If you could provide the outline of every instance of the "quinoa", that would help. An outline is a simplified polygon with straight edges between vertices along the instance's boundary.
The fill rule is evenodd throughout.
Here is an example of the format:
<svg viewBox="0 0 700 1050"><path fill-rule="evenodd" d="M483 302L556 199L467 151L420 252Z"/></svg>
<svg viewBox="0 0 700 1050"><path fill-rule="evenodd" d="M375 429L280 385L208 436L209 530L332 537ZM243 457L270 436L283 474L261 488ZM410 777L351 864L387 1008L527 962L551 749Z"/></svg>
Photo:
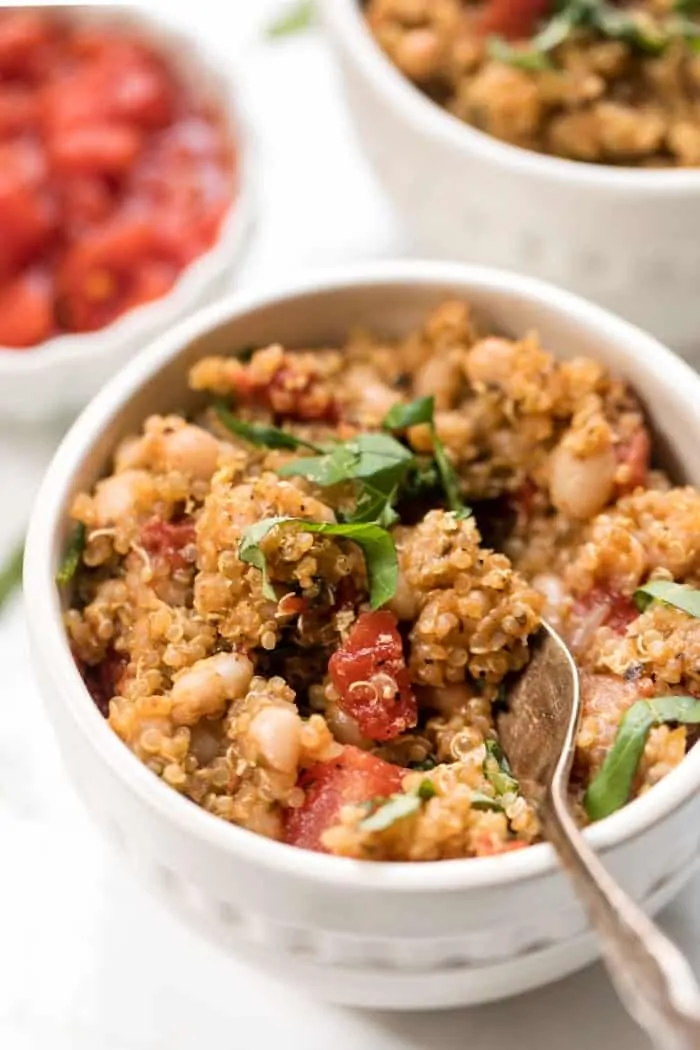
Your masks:
<svg viewBox="0 0 700 1050"><path fill-rule="evenodd" d="M524 4L521 12L517 0L508 5L495 0L367 0L365 7L368 26L391 61L422 91L462 121L515 146L573 160L614 165L654 167L694 167L700 165L700 59L694 45L700 32L695 12L681 13L672 0L634 0L625 4L591 2L588 9L611 12L616 26L590 15L575 21L554 48L538 52L538 31L559 15L565 17L577 6L568 0Z"/></svg>
<svg viewBox="0 0 700 1050"><path fill-rule="evenodd" d="M584 792L603 767L625 713L638 700L676 694L700 695L700 620L664 603L636 607L634 593L650 579L700 585L700 494L651 467L651 439L642 408L629 386L589 358L561 361L530 332L514 340L489 331L465 303L450 300L435 309L420 328L399 340L352 332L343 348L260 347L245 362L234 356L201 359L190 371L191 387L212 400L196 417L155 416L118 444L105 476L73 501L72 516L86 534L65 623L70 643L88 689L115 733L153 773L191 802L229 822L292 845L373 860L430 860L487 855L526 847L541 835L537 809L522 794L498 748L497 714L509 677L525 667L543 615L565 634L582 672L583 712L571 789L576 812L585 820ZM647 736L629 795L642 794L681 762L693 739L685 725L657 725ZM382 568L393 582L378 602L374 554L360 540L368 527L382 547ZM432 396L429 415L390 428L386 417ZM358 513L366 497L372 511Z"/></svg>

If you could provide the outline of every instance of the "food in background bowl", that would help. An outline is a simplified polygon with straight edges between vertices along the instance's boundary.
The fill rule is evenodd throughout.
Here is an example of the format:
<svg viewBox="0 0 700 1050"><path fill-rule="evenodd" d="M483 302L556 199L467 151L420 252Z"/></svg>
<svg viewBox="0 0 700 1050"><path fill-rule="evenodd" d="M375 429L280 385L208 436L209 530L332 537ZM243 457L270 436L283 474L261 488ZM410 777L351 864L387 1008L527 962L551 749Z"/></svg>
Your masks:
<svg viewBox="0 0 700 1050"><path fill-rule="evenodd" d="M605 816L646 790L681 762L691 739L686 725L700 720L697 667L700 495L693 487L673 488L665 474L649 467L651 442L640 405L630 388L589 357L558 362L532 334L514 340L484 331L465 302L445 301L418 330L397 341L359 332L342 349L290 350L276 344L237 357L203 357L190 370L190 386L214 401L194 418L153 416L115 451L111 473L73 501L78 531L61 579L77 576L66 626L88 688L110 725L141 761L173 788L218 817L298 846L362 859L425 860L490 855L523 847L539 839L537 813L522 795L499 747L494 718L509 677L527 663L529 643L544 614L566 633L582 671L584 708L572 794L581 820Z"/></svg>
<svg viewBox="0 0 700 1050"><path fill-rule="evenodd" d="M411 81L460 119L510 144L561 157L603 164L694 167L700 165L699 101L700 95L700 24L697 5L664 0L634 0L630 3L614 3L609 0L418 0L367 0L366 15L369 26L388 56Z"/></svg>
<svg viewBox="0 0 700 1050"><path fill-rule="evenodd" d="M17 348L31 347L63 333L86 332L102 328L133 308L166 295L184 268L213 245L235 193L236 153L221 112L198 98L169 61L135 31L89 23L53 12L19 9L0 12L0 225L4 247L0 257L0 345Z"/></svg>

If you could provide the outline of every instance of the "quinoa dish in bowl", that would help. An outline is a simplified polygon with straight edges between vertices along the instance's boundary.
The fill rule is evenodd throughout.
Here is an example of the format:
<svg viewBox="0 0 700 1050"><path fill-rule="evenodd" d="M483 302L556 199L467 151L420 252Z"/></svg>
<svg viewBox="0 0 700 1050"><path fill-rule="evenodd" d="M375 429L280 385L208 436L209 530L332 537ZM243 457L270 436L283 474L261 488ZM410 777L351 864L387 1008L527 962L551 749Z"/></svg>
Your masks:
<svg viewBox="0 0 700 1050"><path fill-rule="evenodd" d="M694 281L700 261L700 101L699 8L667 0L640 0L622 5L605 0L376 0L319 0L319 9L337 60L357 134L382 184L421 249L431 256L512 269L556 283L608 308L652 333L693 362L700 361L697 338L700 320Z"/></svg>
<svg viewBox="0 0 700 1050"><path fill-rule="evenodd" d="M105 794L87 800L128 849L145 854L148 874L184 912L182 885L192 883L199 923L220 939L247 892L264 940L278 920L287 931L277 964L303 957L316 975L316 936L351 939L359 953L371 912L373 951L401 956L392 928L420 948L421 967L436 977L435 945L478 935L480 906L503 908L502 884L526 906L515 921L510 903L498 923L514 921L500 967L532 940L533 973L498 978L496 995L543 980L542 953L571 969L585 956L575 908L541 839L536 807L522 794L499 745L495 717L512 677L525 667L543 616L567 638L581 672L584 708L571 787L571 806L584 825L612 815L590 831L627 889L653 909L680 885L698 837L677 829L698 787L693 725L700 721L696 660L700 498L682 435L695 379L673 395L644 371L629 383L631 355L642 347L684 373L684 366L647 338L576 300L526 280L435 264L396 264L353 279L301 287L274 299L214 307L135 362L92 404L67 438L48 474L27 547L27 598L32 603L50 559L62 589L62 612L55 583L50 645L40 624L32 624L41 677L60 737L78 756L78 777L96 776ZM476 1001L484 992L464 992L464 967L493 969L498 960L482 946L478 966L462 946L459 989L425 992L421 1004ZM396 988L369 993L361 990L324 993L351 1002L398 1003ZM34 555L48 519L53 521L52 554ZM458 897L466 913L453 929L443 908ZM678 836L671 857L648 852L671 834ZM655 414L674 395L680 401L669 425ZM557 908L543 917L540 895L548 882ZM356 985L375 965L362 957Z"/></svg>
<svg viewBox="0 0 700 1050"><path fill-rule="evenodd" d="M638 0L627 4L596 0L488 0L479 3L464 0L369 0L365 5L367 24L386 54L406 77L446 110L478 129L514 145L568 159L595 163L652 167L698 167L700 155L700 5L669 0Z"/></svg>

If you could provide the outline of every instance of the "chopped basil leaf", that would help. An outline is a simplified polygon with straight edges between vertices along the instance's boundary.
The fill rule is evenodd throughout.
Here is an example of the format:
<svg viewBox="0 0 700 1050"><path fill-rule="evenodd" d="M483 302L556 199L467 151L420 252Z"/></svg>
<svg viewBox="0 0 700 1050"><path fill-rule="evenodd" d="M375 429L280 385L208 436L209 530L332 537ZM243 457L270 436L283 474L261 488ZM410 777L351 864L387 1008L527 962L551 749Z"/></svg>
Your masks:
<svg viewBox="0 0 700 1050"><path fill-rule="evenodd" d="M21 584L24 552L24 544L20 543L11 553L0 569L0 609Z"/></svg>
<svg viewBox="0 0 700 1050"><path fill-rule="evenodd" d="M416 771L430 771L436 767L438 763L434 757L429 755L421 761L409 761L407 764L407 768Z"/></svg>
<svg viewBox="0 0 700 1050"><path fill-rule="evenodd" d="M479 810L499 812L503 812L503 807L500 801L496 798L475 790L472 794L470 802L471 808Z"/></svg>
<svg viewBox="0 0 700 1050"><path fill-rule="evenodd" d="M371 608L377 609L390 600L395 593L398 577L398 560L394 544L389 533L376 523L353 523L337 524L313 522L291 517L271 517L256 523L245 530L240 543L238 553L241 560L259 569L263 576L263 594L272 600L277 598L268 576L266 558L259 545L272 529L281 525L293 527L302 531L345 538L356 543L363 550L369 584Z"/></svg>
<svg viewBox="0 0 700 1050"><path fill-rule="evenodd" d="M491 36L487 42L487 53L492 59L529 72L537 72L551 68L551 62L545 53L547 49L538 50L531 47L515 47L499 36Z"/></svg>
<svg viewBox="0 0 700 1050"><path fill-rule="evenodd" d="M423 801L427 801L435 796L437 792L433 783L431 780L426 778L421 783L418 788L417 793L418 797Z"/></svg>
<svg viewBox="0 0 700 1050"><path fill-rule="evenodd" d="M429 425L433 447L433 454L438 475L446 495L449 508L461 519L471 516L472 512L464 503L461 495L458 477L445 451L443 443L437 434L434 419L434 396L420 398L412 402L393 406L383 421L383 426L388 429L403 429L420 423Z"/></svg>
<svg viewBox="0 0 700 1050"><path fill-rule="evenodd" d="M472 511L464 502L462 498L458 479L455 471L446 453L442 442L438 436L434 424L432 428L433 448L435 459L450 510L454 512L458 518L462 520L472 516Z"/></svg>
<svg viewBox="0 0 700 1050"><path fill-rule="evenodd" d="M78 568L85 545L87 532L84 524L78 523L73 530L67 544L63 560L56 575L56 582L60 585L65 585L72 580Z"/></svg>
<svg viewBox="0 0 700 1050"><path fill-rule="evenodd" d="M651 580L635 591L634 598L637 607L642 613L655 601L675 607L696 618L700 618L700 590L671 581L663 580Z"/></svg>
<svg viewBox="0 0 700 1050"><path fill-rule="evenodd" d="M272 449L293 449L306 448L315 451L321 451L319 447L292 434L279 428L269 425L247 422L237 419L224 403L219 403L214 406L216 414L221 423L231 432L257 447L266 447Z"/></svg>
<svg viewBox="0 0 700 1050"><path fill-rule="evenodd" d="M385 801L370 815L362 820L359 825L360 831L375 832L386 830L398 821L418 811L422 804L422 799L416 794L395 794Z"/></svg>
<svg viewBox="0 0 700 1050"><path fill-rule="evenodd" d="M286 37L309 29L315 21L315 12L312 0L300 0L281 13L279 17L272 21L266 29L266 36L270 39L276 39Z"/></svg>
<svg viewBox="0 0 700 1050"><path fill-rule="evenodd" d="M519 783L513 775L508 761L504 754L500 745L496 740L490 739L485 741L486 755L483 765L483 774L493 787L497 796L519 792Z"/></svg>
<svg viewBox="0 0 700 1050"><path fill-rule="evenodd" d="M602 767L587 789L584 799L587 814L593 820L599 820L618 810L628 801L632 786L650 730L655 726L667 723L695 724L700 723L700 701L690 696L668 696L647 700L639 700L626 711L619 725L614 743L607 755Z"/></svg>
<svg viewBox="0 0 700 1050"><path fill-rule="evenodd" d="M398 519L392 508L400 486L414 460L413 454L406 447L389 435L378 433L365 433L335 445L319 456L296 459L282 466L277 472L281 477L302 476L322 487L332 487L343 483L354 482L359 486L355 511L346 516L349 523L368 523L373 521L387 528Z"/></svg>
<svg viewBox="0 0 700 1050"><path fill-rule="evenodd" d="M383 420L383 428L390 430L406 429L416 425L433 422L434 414L434 396L425 396L408 403L396 403Z"/></svg>

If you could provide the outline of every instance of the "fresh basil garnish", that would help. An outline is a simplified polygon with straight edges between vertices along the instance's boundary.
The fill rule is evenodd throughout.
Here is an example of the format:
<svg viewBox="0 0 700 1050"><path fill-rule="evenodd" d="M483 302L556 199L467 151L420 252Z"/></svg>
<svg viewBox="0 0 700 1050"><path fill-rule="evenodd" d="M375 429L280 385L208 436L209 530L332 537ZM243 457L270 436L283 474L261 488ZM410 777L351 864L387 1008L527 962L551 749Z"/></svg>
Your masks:
<svg viewBox="0 0 700 1050"><path fill-rule="evenodd" d="M282 38L305 31L315 23L315 10L313 0L300 0L285 10L273 21L267 26L266 35L269 39L277 39Z"/></svg>
<svg viewBox="0 0 700 1050"><path fill-rule="evenodd" d="M519 793L519 783L512 773L511 767L498 741L491 739L485 741L486 753L483 765L483 774L493 787L497 797L512 793Z"/></svg>
<svg viewBox="0 0 700 1050"><path fill-rule="evenodd" d="M531 39L528 48L514 47L500 37L491 38L487 46L492 57L524 69L535 70L547 68L549 54L568 39L577 29L588 29L608 39L620 40L647 54L660 55L674 39L686 39L694 49L700 39L700 31L692 20L673 15L666 19L656 20L636 11L626 11L605 0L561 0L551 17ZM691 9L683 7L676 7L676 11Z"/></svg>
<svg viewBox="0 0 700 1050"><path fill-rule="evenodd" d="M22 541L11 553L0 569L0 609L21 584L24 552L24 545Z"/></svg>
<svg viewBox="0 0 700 1050"><path fill-rule="evenodd" d="M425 396L408 403L400 402L394 405L383 421L383 427L388 430L399 430L426 423L432 423L434 418L434 396Z"/></svg>
<svg viewBox="0 0 700 1050"><path fill-rule="evenodd" d="M423 802L435 796L436 792L433 783L428 779L424 779L415 791L405 794L395 794L384 800L375 800L376 807L371 814L363 819L359 825L360 831L375 832L386 830L398 821L416 812L420 809Z"/></svg>
<svg viewBox="0 0 700 1050"><path fill-rule="evenodd" d="M696 618L700 618L700 590L689 586L666 580L651 580L636 590L634 596L635 604L642 613L655 601L675 607Z"/></svg>
<svg viewBox="0 0 700 1050"><path fill-rule="evenodd" d="M282 466L277 472L280 477L301 476L324 488L350 482L357 485L357 499L354 511L346 516L347 523L364 523L375 522L387 528L398 519L392 508L400 487L414 458L410 450L389 435L378 433L365 433L331 447L321 455L296 459Z"/></svg>
<svg viewBox="0 0 700 1050"><path fill-rule="evenodd" d="M389 533L376 523L353 523L337 524L313 522L302 519L289 517L271 517L256 523L245 530L240 543L238 553L241 560L259 569L263 578L263 593L273 601L277 597L270 583L265 556L259 545L273 528L280 526L295 528L301 531L344 538L356 543L363 550L369 584L371 608L377 609L390 600L395 593L398 577L398 560L394 544Z"/></svg>
<svg viewBox="0 0 700 1050"><path fill-rule="evenodd" d="M492 59L529 72L538 72L551 68L552 64L545 50L537 50L533 47L516 47L500 36L491 36L487 41L487 53Z"/></svg>
<svg viewBox="0 0 700 1050"><path fill-rule="evenodd" d="M434 459L439 477L446 495L449 509L461 519L470 517L472 512L462 499L458 477L447 455L443 444L437 433L434 420L434 396L420 397L410 403L394 405L383 421L383 428L393 430L400 430L419 424L427 424L430 428Z"/></svg>
<svg viewBox="0 0 700 1050"><path fill-rule="evenodd" d="M473 791L470 802L471 808L482 811L503 812L504 808L501 802L496 798L479 791Z"/></svg>
<svg viewBox="0 0 700 1050"><path fill-rule="evenodd" d="M247 422L237 419L225 404L217 403L214 407L218 419L228 430L257 447L264 447L272 449L296 449L305 448L317 452L322 451L319 447L284 430L270 425Z"/></svg>
<svg viewBox="0 0 700 1050"><path fill-rule="evenodd" d="M56 582L60 585L65 585L72 580L78 568L86 541L87 531L84 523L79 523L74 528L67 543L63 559L56 575Z"/></svg>
<svg viewBox="0 0 700 1050"><path fill-rule="evenodd" d="M628 801L633 783L649 732L655 726L668 723L695 724L700 723L700 701L691 696L667 696L648 700L638 700L626 711L621 721L613 744L600 770L587 789L584 799L585 809L591 820L599 820L618 810Z"/></svg>

